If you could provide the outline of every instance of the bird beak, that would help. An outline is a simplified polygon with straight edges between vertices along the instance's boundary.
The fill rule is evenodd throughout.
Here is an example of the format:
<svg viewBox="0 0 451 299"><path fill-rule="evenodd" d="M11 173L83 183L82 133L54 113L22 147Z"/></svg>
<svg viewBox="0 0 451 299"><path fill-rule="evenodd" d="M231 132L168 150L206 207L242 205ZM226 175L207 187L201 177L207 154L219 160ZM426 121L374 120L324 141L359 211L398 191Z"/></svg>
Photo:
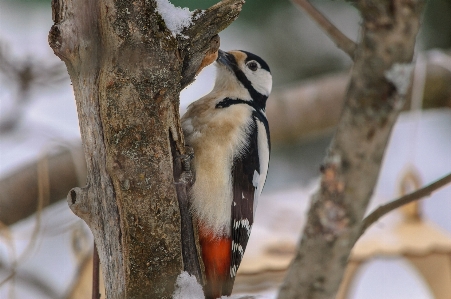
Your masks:
<svg viewBox="0 0 451 299"><path fill-rule="evenodd" d="M233 70L232 66L234 63L233 61L229 59L229 55L230 56L232 55L228 53L219 49L218 52L218 57L216 61L221 65L225 66L228 69L233 72Z"/></svg>

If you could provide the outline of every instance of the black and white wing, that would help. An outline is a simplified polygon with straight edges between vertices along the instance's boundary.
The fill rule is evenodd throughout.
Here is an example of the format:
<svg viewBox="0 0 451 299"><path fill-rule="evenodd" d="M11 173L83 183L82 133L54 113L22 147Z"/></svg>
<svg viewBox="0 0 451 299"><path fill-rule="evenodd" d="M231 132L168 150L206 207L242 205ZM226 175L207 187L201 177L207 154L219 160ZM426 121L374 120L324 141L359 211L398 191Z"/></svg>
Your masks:
<svg viewBox="0 0 451 299"><path fill-rule="evenodd" d="M230 275L233 282L245 251L251 231L254 220L255 207L260 193L266 178L266 174L269 160L269 132L266 119L262 114L258 115L254 111L253 115L254 125L248 139L249 143L244 153L235 159L233 166L232 173L233 191L231 231L232 241L232 253Z"/></svg>

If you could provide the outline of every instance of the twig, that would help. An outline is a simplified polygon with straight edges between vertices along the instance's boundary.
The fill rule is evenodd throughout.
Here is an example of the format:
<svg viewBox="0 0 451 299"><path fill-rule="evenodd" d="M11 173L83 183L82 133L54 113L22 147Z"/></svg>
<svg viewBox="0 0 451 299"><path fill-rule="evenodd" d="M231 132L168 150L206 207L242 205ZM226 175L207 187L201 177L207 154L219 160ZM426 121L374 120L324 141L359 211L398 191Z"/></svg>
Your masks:
<svg viewBox="0 0 451 299"><path fill-rule="evenodd" d="M336 44L338 48L348 54L353 60L355 55L355 51L357 47L356 43L350 39L345 35L336 27L320 12L307 0L292 0L292 2L298 5L303 8L308 15L317 23Z"/></svg>
<svg viewBox="0 0 451 299"><path fill-rule="evenodd" d="M92 283L93 281L92 288L92 299L100 299L99 284L99 263L100 265L99 257L96 245L94 242L93 257L93 278Z"/></svg>
<svg viewBox="0 0 451 299"><path fill-rule="evenodd" d="M366 230L366 229L374 223L383 216L395 209L409 203L422 198L428 196L433 192L438 189L450 183L451 181L451 173L444 177L424 187L390 202L390 203L380 206L370 214L362 220L361 236Z"/></svg>

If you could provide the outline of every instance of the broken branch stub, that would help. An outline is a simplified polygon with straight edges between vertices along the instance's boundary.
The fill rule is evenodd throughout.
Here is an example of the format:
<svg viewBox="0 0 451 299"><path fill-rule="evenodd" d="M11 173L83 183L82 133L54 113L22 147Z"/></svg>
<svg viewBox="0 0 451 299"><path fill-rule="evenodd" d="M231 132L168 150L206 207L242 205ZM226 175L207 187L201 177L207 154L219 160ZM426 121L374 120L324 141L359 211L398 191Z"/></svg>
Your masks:
<svg viewBox="0 0 451 299"><path fill-rule="evenodd" d="M200 72L201 65L205 57L214 53L219 49L219 39L216 35L230 24L238 17L245 0L223 0L204 11L194 16L196 20L193 25L185 29L182 34L191 37L187 39L179 38L180 48L181 55L184 59L181 84L183 88L190 84L194 79L196 75ZM202 68L206 66L205 63Z"/></svg>

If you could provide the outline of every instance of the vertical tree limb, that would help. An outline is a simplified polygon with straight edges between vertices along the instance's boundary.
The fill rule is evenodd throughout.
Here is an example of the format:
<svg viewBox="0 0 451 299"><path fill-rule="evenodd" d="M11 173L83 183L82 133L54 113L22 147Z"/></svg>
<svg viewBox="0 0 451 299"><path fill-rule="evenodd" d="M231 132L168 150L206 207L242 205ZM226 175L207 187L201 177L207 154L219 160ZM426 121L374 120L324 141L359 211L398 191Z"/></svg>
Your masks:
<svg viewBox="0 0 451 299"><path fill-rule="evenodd" d="M184 145L179 114L179 94L183 86L192 81L204 58L211 47L211 41L218 32L228 26L239 14L243 0L228 0L222 1L202 13L195 14L191 20L193 24L180 35L173 34L167 27L162 17L156 12L157 2L153 0L108 0L102 1L52 0L52 8L54 24L49 35L49 42L56 55L65 62L73 85L76 101L84 150L87 163L87 185L82 188L74 188L69 192L68 203L72 210L87 223L93 233L103 271L107 298L169 298L172 294L176 278L184 268L182 258L180 212L174 184L173 162L170 143L174 141L178 152L184 155Z"/></svg>
<svg viewBox="0 0 451 299"><path fill-rule="evenodd" d="M361 222L376 183L383 156L393 125L404 104L404 98L410 83L411 64L416 36L420 25L420 17L424 4L423 0L359 0L358 6L363 18L363 35L355 54L355 60L346 96L345 105L340 122L323 164L320 189L312 196L312 201L303 235L280 291L279 298L334 298L339 286L351 249L360 235Z"/></svg>

